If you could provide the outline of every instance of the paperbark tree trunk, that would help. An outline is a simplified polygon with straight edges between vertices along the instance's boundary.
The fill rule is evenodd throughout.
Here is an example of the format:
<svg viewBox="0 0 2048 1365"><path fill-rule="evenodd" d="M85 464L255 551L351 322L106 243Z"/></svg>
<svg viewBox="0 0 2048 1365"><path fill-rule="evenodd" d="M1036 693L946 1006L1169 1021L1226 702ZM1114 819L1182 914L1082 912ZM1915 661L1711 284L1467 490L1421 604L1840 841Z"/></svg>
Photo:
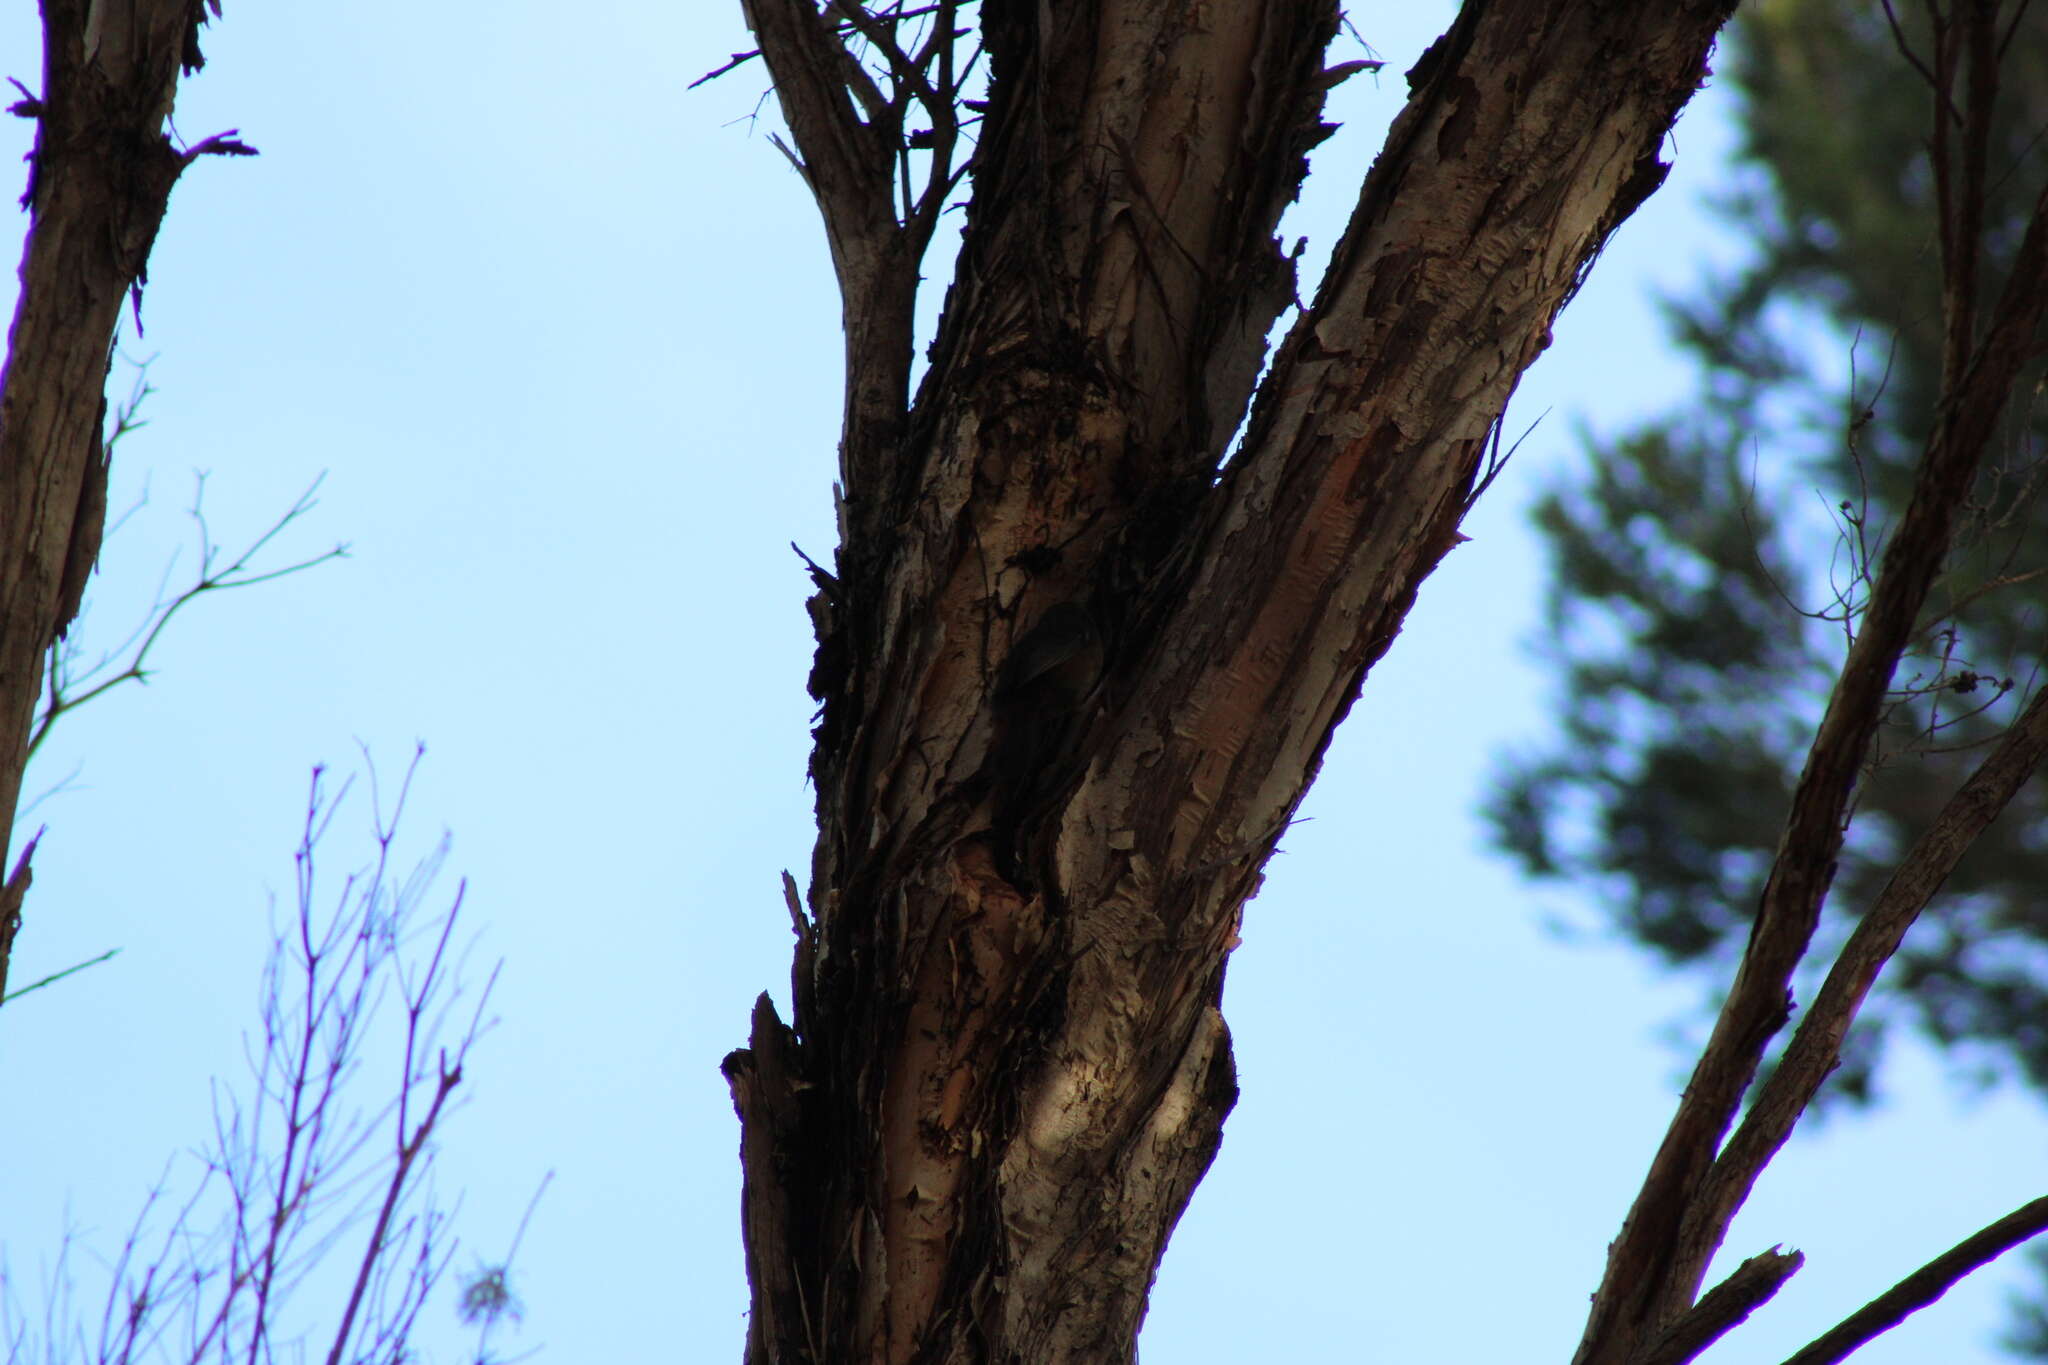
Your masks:
<svg viewBox="0 0 2048 1365"><path fill-rule="evenodd" d="M960 116L950 4L924 10L916 46L890 7L751 0L748 13L823 216L846 302L847 396L837 565L815 571L818 839L796 953L793 1028L761 997L749 1044L725 1062L741 1121L751 1362L1127 1361L1165 1242L1214 1153L1237 1089L1219 997L1241 910L1371 664L1388 648L1423 579L1456 543L1496 416L1606 238L1663 180L1658 151L1733 5L1476 1L1423 57L1327 274L1260 379L1268 328L1295 297L1294 269L1271 236L1318 140L1337 7L1327 0L1201 6L1157 0L981 5L988 97ZM916 400L908 394L916 270L975 111L971 204L955 277ZM881 76L862 72L846 45L875 57Z"/></svg>
<svg viewBox="0 0 2048 1365"><path fill-rule="evenodd" d="M40 92L18 100L9 111L38 124L23 203L32 217L19 274L21 285L0 378L0 808L10 828L0 828L0 868L5 864L47 652L76 615L101 542L108 468L102 446L104 388L121 308L131 297L138 311L148 257L177 177L196 157L211 153L248 154L250 149L226 135L181 151L165 133L179 75L203 65L197 37L209 0L42 0L45 54ZM30 842L0 890L0 998L29 878Z"/></svg>

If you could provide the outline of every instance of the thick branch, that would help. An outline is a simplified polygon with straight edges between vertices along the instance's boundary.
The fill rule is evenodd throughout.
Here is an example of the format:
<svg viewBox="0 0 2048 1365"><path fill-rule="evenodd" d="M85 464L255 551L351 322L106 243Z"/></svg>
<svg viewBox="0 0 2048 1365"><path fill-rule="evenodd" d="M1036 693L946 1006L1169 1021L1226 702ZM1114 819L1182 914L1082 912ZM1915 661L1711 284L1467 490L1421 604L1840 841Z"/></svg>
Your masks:
<svg viewBox="0 0 2048 1365"><path fill-rule="evenodd" d="M1127 1360L1165 1240L1218 1145L1236 1085L1218 1000L1241 908L1357 686L1456 533L1488 428L1604 239L1662 180L1659 144L1694 89L1730 0L1674 7L1502 0L1474 5L1425 59L1322 292L1278 356L1235 466L1216 476L1293 275L1270 236L1323 127L1324 47L1338 16L1329 0L1204 8L1099 0L984 8L991 85L961 261L912 418L884 463L855 470L840 576L820 579L819 842L799 956L794 1032L758 1013L753 1048L727 1060L742 1123L756 1358Z"/></svg>
<svg viewBox="0 0 2048 1365"><path fill-rule="evenodd" d="M1239 457L1187 546L1193 581L1159 631L1128 725L1090 779L1092 792L1122 809L1138 843L1176 876L1216 864L1255 869L1290 816L1365 671L1389 646L1422 580L1452 546L1486 436L1516 378L1550 341L1549 325L1606 237L1661 182L1660 139L1704 74L1703 57L1727 5L1641 8L1529 3L1471 6L1410 75L1416 93L1393 127L1313 307L1297 322L1265 382Z"/></svg>

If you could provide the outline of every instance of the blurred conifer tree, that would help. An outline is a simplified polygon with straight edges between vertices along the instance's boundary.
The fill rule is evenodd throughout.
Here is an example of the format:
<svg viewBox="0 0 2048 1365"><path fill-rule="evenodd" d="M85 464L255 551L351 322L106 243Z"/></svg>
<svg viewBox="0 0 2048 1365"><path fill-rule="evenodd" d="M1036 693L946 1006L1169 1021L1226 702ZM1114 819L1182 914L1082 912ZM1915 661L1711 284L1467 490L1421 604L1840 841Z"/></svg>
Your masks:
<svg viewBox="0 0 2048 1365"><path fill-rule="evenodd" d="M1613 439L1588 437L1585 469L1556 483L1536 512L1553 560L1541 652L1563 690L1557 734L1505 760L1488 810L1498 838L1530 872L1586 887L1624 936L1705 980L1722 980L1742 948L1789 794L1867 582L1860 575L1902 506L1941 381L1941 317L1927 84L1905 77L1884 8L1864 0L1769 0L1741 9L1719 64L1740 95L1737 179L1715 208L1750 247L1745 265L1668 305L1674 333L1701 368L1696 401ZM2006 430L1896 688L1820 938L1837 944L1903 852L2034 688L2048 684L2048 523L2041 449L2048 418L2038 403L2006 414ZM1944 896L1908 939L1825 1096L1867 1099L1887 1026L1917 1025L1980 1076L2010 1074L2048 1090L2048 787L2036 780L1967 856ZM2003 60L1985 279L1998 283L2048 159L2048 14L2025 9ZM1919 7L1896 6L1907 43L1927 52Z"/></svg>

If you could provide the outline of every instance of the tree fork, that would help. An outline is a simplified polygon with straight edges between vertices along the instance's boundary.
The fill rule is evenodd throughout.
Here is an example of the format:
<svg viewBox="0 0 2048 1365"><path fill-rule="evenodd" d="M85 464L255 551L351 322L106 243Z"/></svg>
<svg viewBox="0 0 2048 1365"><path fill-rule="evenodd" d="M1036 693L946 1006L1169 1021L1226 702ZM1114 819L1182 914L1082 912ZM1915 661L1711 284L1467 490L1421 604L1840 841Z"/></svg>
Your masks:
<svg viewBox="0 0 2048 1365"><path fill-rule="evenodd" d="M990 86L960 260L920 392L897 413L873 404L910 370L904 329L850 325L843 530L835 574L816 569L819 837L798 945L792 1030L761 1000L749 1045L725 1062L741 1119L752 1361L1129 1360L1165 1240L1216 1150L1236 1090L1219 996L1242 908L1370 665L1387 649L1422 580L1455 542L1488 430L1606 237L1662 180L1657 152L1733 5L1473 3L1423 59L1314 304L1296 321L1252 400L1266 332L1296 291L1272 232L1321 135L1323 93L1348 70L1321 65L1338 16L1328 0L1195 9L1151 0L982 7ZM959 173L941 156L904 214L881 218L908 160L858 150L959 99L958 73L900 19L847 3L753 0L748 11L828 229L847 302L905 317L933 200ZM891 87L821 53L847 41L880 55ZM1237 456L1221 458L1249 402L1252 415Z"/></svg>

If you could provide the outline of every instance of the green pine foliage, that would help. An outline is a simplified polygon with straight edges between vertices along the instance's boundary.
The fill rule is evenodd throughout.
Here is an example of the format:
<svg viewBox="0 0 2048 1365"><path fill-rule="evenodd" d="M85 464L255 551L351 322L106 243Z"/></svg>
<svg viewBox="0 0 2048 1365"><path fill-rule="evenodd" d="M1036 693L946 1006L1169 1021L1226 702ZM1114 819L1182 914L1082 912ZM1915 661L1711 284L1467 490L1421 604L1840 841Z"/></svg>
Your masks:
<svg viewBox="0 0 2048 1365"><path fill-rule="evenodd" d="M1621 933L1672 965L1718 980L1741 951L1795 777L1941 392L1942 330L1928 87L1899 53L1882 7L1859 0L1774 0L1743 8L1722 63L1742 99L1737 185L1715 207L1754 249L1743 268L1669 307L1676 338L1699 362L1699 397L1687 408L1613 439L1586 439L1585 471L1557 483L1536 512L1553 560L1542 652L1562 691L1558 734L1504 763L1489 812L1498 838L1530 872L1587 887ZM2032 689L2048 682L2048 505L2042 498L2045 412L2008 412L2005 433L1895 691L1817 947L1835 943ZM1866 1098L1887 1023L1917 1025L1980 1075L2013 1074L2048 1089L2048 787L2036 780L2008 808L1907 941L1829 1093ZM2005 52L1987 237L1987 300L2048 171L2048 19L2030 10ZM1927 50L1908 6L1898 6L1911 45Z"/></svg>

